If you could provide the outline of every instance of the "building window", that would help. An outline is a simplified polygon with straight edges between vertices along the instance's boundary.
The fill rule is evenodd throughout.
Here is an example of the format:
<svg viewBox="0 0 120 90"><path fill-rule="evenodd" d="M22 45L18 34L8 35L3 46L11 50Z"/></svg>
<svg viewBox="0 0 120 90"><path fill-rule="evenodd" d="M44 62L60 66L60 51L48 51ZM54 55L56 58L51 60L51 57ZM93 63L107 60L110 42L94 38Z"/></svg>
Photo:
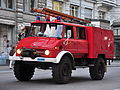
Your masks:
<svg viewBox="0 0 120 90"><path fill-rule="evenodd" d="M23 0L23 11L28 12L33 12L32 8L33 9L34 8L35 0Z"/></svg>
<svg viewBox="0 0 120 90"><path fill-rule="evenodd" d="M34 8L35 0L31 0L31 12L33 12L32 8L33 9Z"/></svg>
<svg viewBox="0 0 120 90"><path fill-rule="evenodd" d="M26 11L26 0L23 0L23 11Z"/></svg>
<svg viewBox="0 0 120 90"><path fill-rule="evenodd" d="M32 10L34 7L35 2L34 4L35 0L28 0L28 6L29 12L32 12L33 14L33 10Z"/></svg>
<svg viewBox="0 0 120 90"><path fill-rule="evenodd" d="M1 6L1 0L0 1L0 8Z"/></svg>
<svg viewBox="0 0 120 90"><path fill-rule="evenodd" d="M15 39L15 33L14 35L15 31L14 33L14 27L10 25L6 25L0 24L0 53L3 53L1 52L6 53L7 53L6 50L7 52L7 47L8 47L12 46Z"/></svg>
<svg viewBox="0 0 120 90"><path fill-rule="evenodd" d="M58 1L53 1L53 5L52 9L59 12L62 12L63 3Z"/></svg>
<svg viewBox="0 0 120 90"><path fill-rule="evenodd" d="M114 35L116 36L120 36L120 29L114 29Z"/></svg>
<svg viewBox="0 0 120 90"><path fill-rule="evenodd" d="M92 9L89 8L85 8L85 19L89 19L88 20L92 19Z"/></svg>
<svg viewBox="0 0 120 90"><path fill-rule="evenodd" d="M13 0L6 0L6 8L13 9Z"/></svg>
<svg viewBox="0 0 120 90"><path fill-rule="evenodd" d="M75 5L70 5L70 15L73 16L78 17L78 9L79 7Z"/></svg>
<svg viewBox="0 0 120 90"><path fill-rule="evenodd" d="M115 52L114 50L115 56L116 58L120 58L120 42L119 41L115 41L114 46L115 46L114 48Z"/></svg>
<svg viewBox="0 0 120 90"><path fill-rule="evenodd" d="M105 12L101 11L97 12L99 13L99 19L105 19Z"/></svg>

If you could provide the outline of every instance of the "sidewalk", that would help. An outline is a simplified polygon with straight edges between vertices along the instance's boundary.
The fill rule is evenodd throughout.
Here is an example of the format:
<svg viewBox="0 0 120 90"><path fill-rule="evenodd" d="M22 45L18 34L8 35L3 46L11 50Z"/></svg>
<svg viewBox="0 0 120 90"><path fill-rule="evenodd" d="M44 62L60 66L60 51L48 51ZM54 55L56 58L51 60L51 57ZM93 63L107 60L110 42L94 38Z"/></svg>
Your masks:
<svg viewBox="0 0 120 90"><path fill-rule="evenodd" d="M0 71L6 71L10 70L9 67L10 66L0 66Z"/></svg>
<svg viewBox="0 0 120 90"><path fill-rule="evenodd" d="M0 57L0 66L4 66L9 65L9 62L11 62L7 59L2 59L4 58L1 59Z"/></svg>
<svg viewBox="0 0 120 90"><path fill-rule="evenodd" d="M120 60L113 60L114 61L110 63L112 64L107 66L109 67L120 67Z"/></svg>

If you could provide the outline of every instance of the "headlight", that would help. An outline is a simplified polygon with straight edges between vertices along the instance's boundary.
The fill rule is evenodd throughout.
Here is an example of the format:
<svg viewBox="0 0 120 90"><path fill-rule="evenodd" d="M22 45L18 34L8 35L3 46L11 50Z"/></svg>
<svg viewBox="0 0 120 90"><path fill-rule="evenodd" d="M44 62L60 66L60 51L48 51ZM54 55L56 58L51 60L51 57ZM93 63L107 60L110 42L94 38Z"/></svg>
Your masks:
<svg viewBox="0 0 120 90"><path fill-rule="evenodd" d="M21 49L17 49L17 54L21 54L22 50Z"/></svg>
<svg viewBox="0 0 120 90"><path fill-rule="evenodd" d="M50 51L49 50L45 50L45 55L49 55L50 53Z"/></svg>

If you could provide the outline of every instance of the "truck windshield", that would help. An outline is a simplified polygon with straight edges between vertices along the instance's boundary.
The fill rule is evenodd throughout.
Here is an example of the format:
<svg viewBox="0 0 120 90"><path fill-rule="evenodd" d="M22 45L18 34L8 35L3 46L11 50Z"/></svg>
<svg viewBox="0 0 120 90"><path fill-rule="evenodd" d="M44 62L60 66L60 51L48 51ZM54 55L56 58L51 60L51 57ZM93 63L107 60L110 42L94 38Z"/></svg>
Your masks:
<svg viewBox="0 0 120 90"><path fill-rule="evenodd" d="M44 37L55 37L62 38L62 31L63 25L53 24L49 23L51 24L33 24L31 27L31 29L29 33L29 36L33 36Z"/></svg>

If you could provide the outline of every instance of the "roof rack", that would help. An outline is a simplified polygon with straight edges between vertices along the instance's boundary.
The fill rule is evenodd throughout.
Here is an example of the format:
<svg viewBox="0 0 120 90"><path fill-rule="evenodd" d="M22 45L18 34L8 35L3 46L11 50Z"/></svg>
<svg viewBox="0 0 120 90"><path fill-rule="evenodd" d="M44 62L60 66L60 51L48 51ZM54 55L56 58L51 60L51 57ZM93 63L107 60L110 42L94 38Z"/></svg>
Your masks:
<svg viewBox="0 0 120 90"><path fill-rule="evenodd" d="M73 16L66 14L53 10L47 8L44 8L40 9L33 9L34 12L40 13L54 17L58 18L56 17L60 16L62 20L63 19L65 21L73 22L76 23L85 24L89 24L92 22L87 20L86 20Z"/></svg>

